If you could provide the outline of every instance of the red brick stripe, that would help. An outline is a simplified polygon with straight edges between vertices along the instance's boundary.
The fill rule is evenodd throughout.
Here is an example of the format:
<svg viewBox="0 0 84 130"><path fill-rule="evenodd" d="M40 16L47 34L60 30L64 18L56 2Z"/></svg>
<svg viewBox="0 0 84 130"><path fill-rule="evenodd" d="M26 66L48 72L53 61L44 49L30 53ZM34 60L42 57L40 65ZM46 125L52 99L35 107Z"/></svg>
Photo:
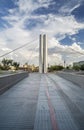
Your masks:
<svg viewBox="0 0 84 130"><path fill-rule="evenodd" d="M49 89L46 89L46 93L48 101L48 103L50 114L51 121L53 129L54 130L58 130L58 129L55 116L55 112L52 105L50 98L50 96L48 90Z"/></svg>

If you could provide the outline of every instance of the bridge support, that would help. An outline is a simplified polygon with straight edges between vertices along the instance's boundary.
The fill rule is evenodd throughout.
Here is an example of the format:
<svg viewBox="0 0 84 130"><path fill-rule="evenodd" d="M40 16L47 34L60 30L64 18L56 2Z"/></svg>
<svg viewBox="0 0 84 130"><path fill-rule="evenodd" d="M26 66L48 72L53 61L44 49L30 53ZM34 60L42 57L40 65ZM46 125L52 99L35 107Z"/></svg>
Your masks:
<svg viewBox="0 0 84 130"><path fill-rule="evenodd" d="M39 72L42 73L47 73L47 37L44 33L44 35L40 34L39 39L40 44L39 42L40 45L39 46Z"/></svg>

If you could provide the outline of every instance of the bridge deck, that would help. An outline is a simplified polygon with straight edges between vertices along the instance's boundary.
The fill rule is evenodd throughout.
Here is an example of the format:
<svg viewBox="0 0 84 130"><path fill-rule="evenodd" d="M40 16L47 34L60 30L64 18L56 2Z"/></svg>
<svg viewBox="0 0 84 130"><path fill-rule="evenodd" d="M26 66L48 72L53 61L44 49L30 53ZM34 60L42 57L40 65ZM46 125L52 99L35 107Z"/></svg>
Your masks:
<svg viewBox="0 0 84 130"><path fill-rule="evenodd" d="M84 130L84 89L79 86L77 86L68 81L65 80L53 74L30 74L30 76L17 84L0 96L0 130Z"/></svg>

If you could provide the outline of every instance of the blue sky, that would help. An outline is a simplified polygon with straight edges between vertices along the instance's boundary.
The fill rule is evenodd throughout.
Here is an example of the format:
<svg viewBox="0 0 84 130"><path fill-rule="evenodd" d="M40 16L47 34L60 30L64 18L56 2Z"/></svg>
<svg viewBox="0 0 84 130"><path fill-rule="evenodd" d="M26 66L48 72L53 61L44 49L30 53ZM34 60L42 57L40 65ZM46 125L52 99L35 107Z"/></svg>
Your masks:
<svg viewBox="0 0 84 130"><path fill-rule="evenodd" d="M84 60L84 56L79 54L80 53L84 53L84 0L0 0L0 55L1 55L14 49L19 46L23 45L27 42L37 38L38 39L40 33L44 34L45 33L47 34L48 38L48 45L49 51L48 62L51 63L51 58L53 59L52 62L58 64L62 64L65 59L67 63L68 64L72 63L76 61ZM7 56L6 57L14 59L20 61L21 63L28 62L28 61L33 50L32 61L32 63L38 64L38 42L36 41L35 41L33 46L32 43L30 48L27 47L21 50L11 54ZM75 54L72 50L73 49L76 51L80 52ZM36 51L34 48L35 44L37 47Z"/></svg>

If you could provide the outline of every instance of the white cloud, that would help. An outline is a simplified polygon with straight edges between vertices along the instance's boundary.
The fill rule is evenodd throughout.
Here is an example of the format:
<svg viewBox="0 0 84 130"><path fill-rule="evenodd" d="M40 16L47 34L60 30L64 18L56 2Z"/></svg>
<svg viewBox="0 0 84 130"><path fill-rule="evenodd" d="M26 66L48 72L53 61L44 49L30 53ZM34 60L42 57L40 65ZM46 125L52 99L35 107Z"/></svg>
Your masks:
<svg viewBox="0 0 84 130"><path fill-rule="evenodd" d="M53 0L37 0L39 3L40 7L43 7L48 8L48 7L52 1L52 5L54 3Z"/></svg>
<svg viewBox="0 0 84 130"><path fill-rule="evenodd" d="M66 16L62 17L64 16L49 15L48 14L48 18L49 19L45 20L45 29L44 27L43 31L48 33L48 32L52 35L56 34L54 35L58 34L56 35L60 34L63 35L68 34L69 35L76 34L79 30L84 28L84 23L79 23L75 20L74 16Z"/></svg>
<svg viewBox="0 0 84 130"><path fill-rule="evenodd" d="M61 13L65 13L63 14L67 13L68 15L71 14L72 10L73 11L80 6L80 3L77 4L73 6L71 5L72 6L66 5L67 6L62 6L59 11Z"/></svg>
<svg viewBox="0 0 84 130"><path fill-rule="evenodd" d="M54 59L54 63L55 61L60 64L64 64L64 60L68 63L66 64L70 64L76 61L84 60L84 49L81 48L80 45L76 44L78 43L74 43L70 46L66 45L61 45L59 42L58 44L56 40L56 44L53 45L55 45L54 48L52 46L49 56L53 58L51 59ZM57 56L58 54L58 58ZM56 60L57 59L59 60ZM50 60L49 61L50 63Z"/></svg>
<svg viewBox="0 0 84 130"><path fill-rule="evenodd" d="M77 51L82 51L82 47L81 49L80 45L77 45L77 43L73 43L71 47L73 49Z"/></svg>
<svg viewBox="0 0 84 130"><path fill-rule="evenodd" d="M71 0L70 1L66 1L66 5L65 3L64 5L60 7L59 12L60 13L64 14L65 16L65 14L70 15L71 15L72 12L79 7L80 7L83 1L84 0L73 0L75 1Z"/></svg>
<svg viewBox="0 0 84 130"><path fill-rule="evenodd" d="M48 47L51 48L51 52L49 55L49 62L51 62L55 60L56 58L56 63L63 63L64 58L67 58L66 54L69 56L68 61L69 63L69 58L72 62L73 61L73 57L77 55L77 56L80 54L73 53L73 51L71 49L79 50L77 51L83 52L84 50L76 43L75 43L70 46L65 46L60 44L59 41L60 40L64 38L66 34L70 36L70 35L78 33L78 32L80 29L84 29L84 23L78 23L74 17L75 16L69 15L71 16L65 16L50 14L38 15L36 14L32 15L32 12L37 9L41 7L48 7L51 1L52 0L48 0L46 3L46 0L42 1L43 0L38 0L39 3L35 2L33 4L33 0L19 0L19 1L15 3L18 5L18 8L9 10L9 15L2 18L7 21L11 27L7 27L2 31L0 31L0 48L2 48L1 54L3 54L5 49L5 52L9 52L8 51L7 49L12 50L20 46L20 45L24 45L26 43L35 39L38 39L40 33L47 33L48 37ZM30 49L29 47L26 47L20 50L9 55L7 56L10 57L11 57L18 61L19 61L22 63L26 62L31 56L30 57L31 52L31 48L35 47L34 46L34 45L38 46L38 41L36 41L31 45ZM36 26L31 29L31 30L27 28L28 29L24 29L25 24L27 24L24 22L30 20L28 19L33 19L34 21L39 19L42 23L41 24L37 22ZM38 51L37 53L35 49L33 52L32 59L32 63L38 63ZM72 7L70 11L71 11L78 7L80 5L78 4L73 7ZM63 7L62 9L61 7L61 11L65 11L66 12L68 8ZM75 38L72 40L76 42ZM56 54L57 50L59 52ZM51 58L52 56L52 61L51 60L50 56ZM53 53L53 49L54 47L54 51ZM4 51L3 49L4 47Z"/></svg>
<svg viewBox="0 0 84 130"><path fill-rule="evenodd" d="M1 48L2 51L11 51L11 49L7 48Z"/></svg>
<svg viewBox="0 0 84 130"><path fill-rule="evenodd" d="M54 65L52 64L56 65L54 64L59 65L63 65L63 61L62 56L61 54L57 54L55 53L51 55L48 57L48 64L50 65Z"/></svg>
<svg viewBox="0 0 84 130"><path fill-rule="evenodd" d="M35 1L34 4L33 4L33 0L20 0L17 2L17 4L19 8L19 13L23 13L24 11L25 13L31 13L36 7ZM32 6L33 5L33 6Z"/></svg>

